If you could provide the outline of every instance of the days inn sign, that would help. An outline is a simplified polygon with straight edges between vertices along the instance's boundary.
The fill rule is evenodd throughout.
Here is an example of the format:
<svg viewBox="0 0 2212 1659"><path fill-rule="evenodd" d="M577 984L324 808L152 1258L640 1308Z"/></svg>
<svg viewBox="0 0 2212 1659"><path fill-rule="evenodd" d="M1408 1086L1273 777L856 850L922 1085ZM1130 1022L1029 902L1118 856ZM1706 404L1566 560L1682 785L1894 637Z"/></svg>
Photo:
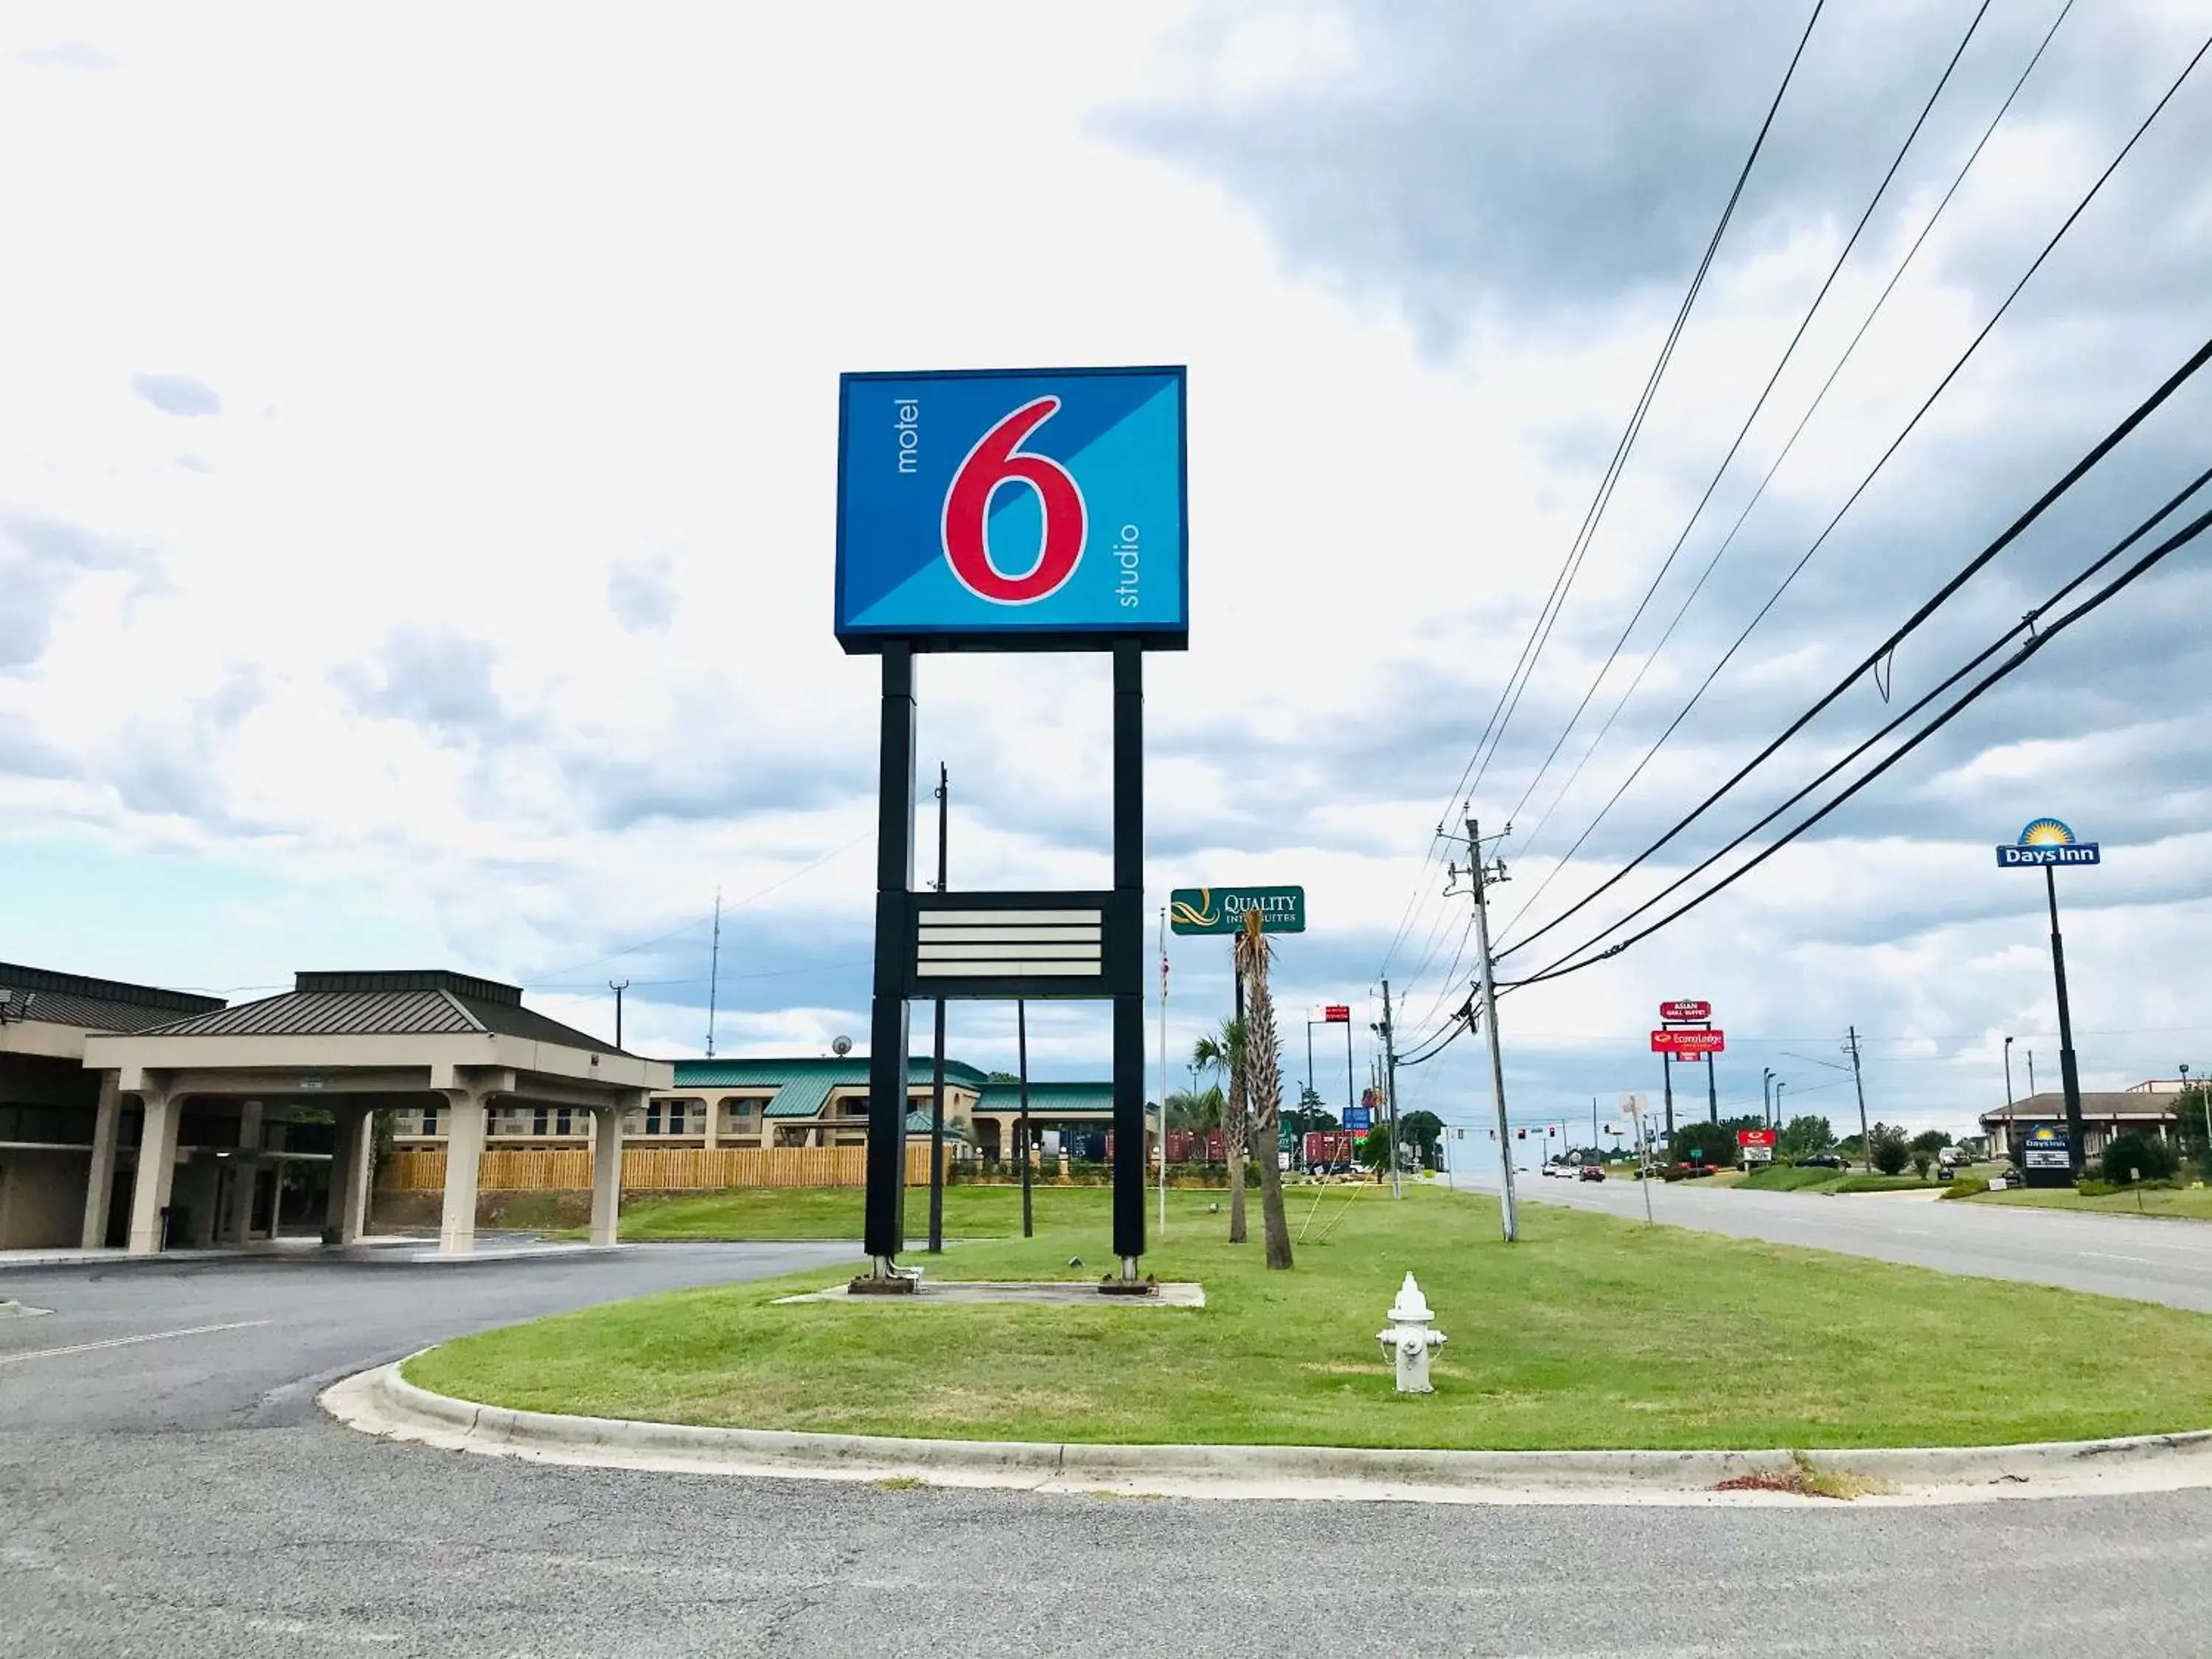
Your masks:
<svg viewBox="0 0 2212 1659"><path fill-rule="evenodd" d="M2100 844L2078 841L2069 826L2054 817L2038 817L2024 827L2016 842L1996 846L1996 863L2000 868L2095 866L2101 863Z"/></svg>

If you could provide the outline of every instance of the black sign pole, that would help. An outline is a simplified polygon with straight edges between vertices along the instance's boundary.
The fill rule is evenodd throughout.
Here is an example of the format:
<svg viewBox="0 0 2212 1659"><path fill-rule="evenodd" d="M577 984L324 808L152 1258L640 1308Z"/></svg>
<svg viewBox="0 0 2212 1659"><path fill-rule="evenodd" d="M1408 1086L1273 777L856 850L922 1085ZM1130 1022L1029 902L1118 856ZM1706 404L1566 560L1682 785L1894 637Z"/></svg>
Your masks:
<svg viewBox="0 0 2212 1659"><path fill-rule="evenodd" d="M945 1000L940 996L933 1001L933 1033L929 1156L928 1254L938 1255L943 1251L943 1223L945 1127ZM947 890L946 833L949 811L949 777L942 761L937 790L937 870L934 888L940 895Z"/></svg>
<svg viewBox="0 0 2212 1659"><path fill-rule="evenodd" d="M1109 973L1114 981L1113 1091L1115 1133L1113 1245L1122 1281L1134 1283L1146 1247L1144 1008L1139 959L1144 890L1144 822L1142 646L1139 640L1124 637L1113 646L1114 709L1114 896L1107 927Z"/></svg>
<svg viewBox="0 0 2212 1659"><path fill-rule="evenodd" d="M2061 1049L2062 1079L2069 1131L2070 1172L2078 1182L2085 1170L2085 1152L2081 1093L2075 1057L2071 1038L2070 1013L2052 865L2044 865L2051 926L2051 935Z"/></svg>
<svg viewBox="0 0 2212 1659"><path fill-rule="evenodd" d="M1674 1118L1672 1085L1672 1066L1675 1056L1669 1051L1662 1054L1664 1083L1664 1093L1665 1126L1670 1158L1674 1157Z"/></svg>
<svg viewBox="0 0 2212 1659"><path fill-rule="evenodd" d="M915 707L913 651L906 641L890 641L883 648L876 939L871 1022L870 1081L864 1240L871 1271L855 1284L902 1283L892 1269L903 1244L905 1122L908 1106L908 1006L904 994L907 959L915 947L912 901Z"/></svg>
<svg viewBox="0 0 2212 1659"><path fill-rule="evenodd" d="M1705 1063L1708 1073L1709 1121L1717 1124L1717 1097L1713 1052L1709 1048L1705 1055Z"/></svg>

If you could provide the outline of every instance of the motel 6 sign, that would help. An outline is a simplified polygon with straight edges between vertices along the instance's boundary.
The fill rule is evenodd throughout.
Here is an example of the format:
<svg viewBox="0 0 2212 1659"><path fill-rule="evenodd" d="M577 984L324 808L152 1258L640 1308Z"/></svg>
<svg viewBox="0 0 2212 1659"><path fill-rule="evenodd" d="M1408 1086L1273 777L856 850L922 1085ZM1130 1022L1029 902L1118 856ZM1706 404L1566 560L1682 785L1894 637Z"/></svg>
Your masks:
<svg viewBox="0 0 2212 1659"><path fill-rule="evenodd" d="M1067 649L1134 636L1151 648L1182 648L1188 639L1184 372L1180 367L848 374L841 378L836 634L847 652L872 652L893 638L921 648Z"/></svg>

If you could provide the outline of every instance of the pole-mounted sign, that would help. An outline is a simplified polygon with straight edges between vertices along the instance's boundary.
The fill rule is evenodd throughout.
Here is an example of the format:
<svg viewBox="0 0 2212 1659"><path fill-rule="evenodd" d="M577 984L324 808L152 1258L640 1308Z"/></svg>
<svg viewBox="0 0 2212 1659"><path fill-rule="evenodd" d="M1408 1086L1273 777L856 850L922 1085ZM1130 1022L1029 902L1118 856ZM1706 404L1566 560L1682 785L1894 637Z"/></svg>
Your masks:
<svg viewBox="0 0 2212 1659"><path fill-rule="evenodd" d="M1351 1016L1351 1012L1348 1005L1326 1005L1324 1008L1324 1023L1349 1024ZM1263 917L1263 932L1265 925Z"/></svg>
<svg viewBox="0 0 2212 1659"><path fill-rule="evenodd" d="M1259 912L1263 933L1303 933L1306 926L1305 895L1303 886L1279 885L1255 887L1176 889L1170 893L1170 916L1171 930L1179 934L1218 934L1241 933L1247 911ZM1348 1006L1340 1018L1349 1021ZM1340 1017L1332 1011L1329 1018L1334 1022Z"/></svg>
<svg viewBox="0 0 2212 1659"><path fill-rule="evenodd" d="M882 665L876 920L865 1223L869 1268L856 1291L912 1291L914 1279L894 1262L902 1245L908 1002L912 1000L1096 998L1113 1003L1113 1235L1121 1272L1104 1289L1138 1291L1145 1237L1144 941L1142 651L1188 646L1185 374L1180 367L847 374L840 381L834 634L847 652L880 653ZM915 657L943 650L1110 651L1113 658L1113 880L1110 888L1083 891L915 892L914 880Z"/></svg>
<svg viewBox="0 0 2212 1659"><path fill-rule="evenodd" d="M1712 1004L1705 1000L1675 1000L1662 1003L1660 1006L1659 1017L1662 1024L1707 1022L1712 1018Z"/></svg>
<svg viewBox="0 0 2212 1659"><path fill-rule="evenodd" d="M2070 1012L2056 896L2055 870L2061 866L2101 865L2100 843L2078 840L2069 825L2055 817L2045 817L2029 821L2014 844L1998 844L1995 850L1999 868L2040 868L2045 876L2057 1006L2061 1046L2061 1073L2066 1114L2066 1130L2057 1143L2044 1142L2045 1158L2065 1157L2069 1179L2078 1179L2081 1172L2084 1139L2078 1069L2071 1037Z"/></svg>
<svg viewBox="0 0 2212 1659"><path fill-rule="evenodd" d="M841 382L836 635L848 652L877 651L886 640L908 641L915 649L1068 649L1136 636L1152 648L1182 648L1188 629L1185 478L1185 373L1180 367L970 373L845 374Z"/></svg>
<svg viewBox="0 0 2212 1659"><path fill-rule="evenodd" d="M1660 1029L1652 1030L1650 1036L1652 1052L1680 1055L1699 1055L1725 1051L1724 1032L1719 1030L1702 1029Z"/></svg>
<svg viewBox="0 0 2212 1659"><path fill-rule="evenodd" d="M2034 819L2023 828L2015 843L1997 845L1995 850L1999 868L2095 866L2101 864L2100 846L2095 842L2079 842L2069 826L2057 818L2045 817Z"/></svg>

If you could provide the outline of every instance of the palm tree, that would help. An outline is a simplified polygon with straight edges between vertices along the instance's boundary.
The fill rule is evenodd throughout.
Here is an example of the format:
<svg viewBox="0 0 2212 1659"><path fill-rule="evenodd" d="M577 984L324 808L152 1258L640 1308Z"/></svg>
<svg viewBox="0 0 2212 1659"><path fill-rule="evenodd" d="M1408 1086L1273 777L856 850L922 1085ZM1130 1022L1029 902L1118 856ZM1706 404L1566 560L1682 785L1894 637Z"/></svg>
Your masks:
<svg viewBox="0 0 2212 1659"><path fill-rule="evenodd" d="M1173 1091L1167 1098L1168 1126L1173 1130L1204 1131L1221 1127L1224 1104L1222 1091L1218 1086L1210 1086L1201 1091Z"/></svg>
<svg viewBox="0 0 2212 1659"><path fill-rule="evenodd" d="M1237 967L1245 981L1247 994L1247 1090L1251 1109L1251 1131L1260 1160L1267 1267L1288 1271L1294 1264L1285 1212L1278 1144L1281 1101L1280 1054L1268 974L1272 950L1263 935L1259 911L1244 912L1244 929L1237 940Z"/></svg>
<svg viewBox="0 0 2212 1659"><path fill-rule="evenodd" d="M1224 1021L1218 1034L1200 1038L1194 1049L1194 1063L1200 1069L1226 1079L1228 1087L1222 1118L1230 1168L1231 1215L1230 1242L1243 1243L1247 1237L1244 1197L1244 1164L1249 1145L1249 1116L1245 1075L1246 1027L1244 1022L1233 1018Z"/></svg>

